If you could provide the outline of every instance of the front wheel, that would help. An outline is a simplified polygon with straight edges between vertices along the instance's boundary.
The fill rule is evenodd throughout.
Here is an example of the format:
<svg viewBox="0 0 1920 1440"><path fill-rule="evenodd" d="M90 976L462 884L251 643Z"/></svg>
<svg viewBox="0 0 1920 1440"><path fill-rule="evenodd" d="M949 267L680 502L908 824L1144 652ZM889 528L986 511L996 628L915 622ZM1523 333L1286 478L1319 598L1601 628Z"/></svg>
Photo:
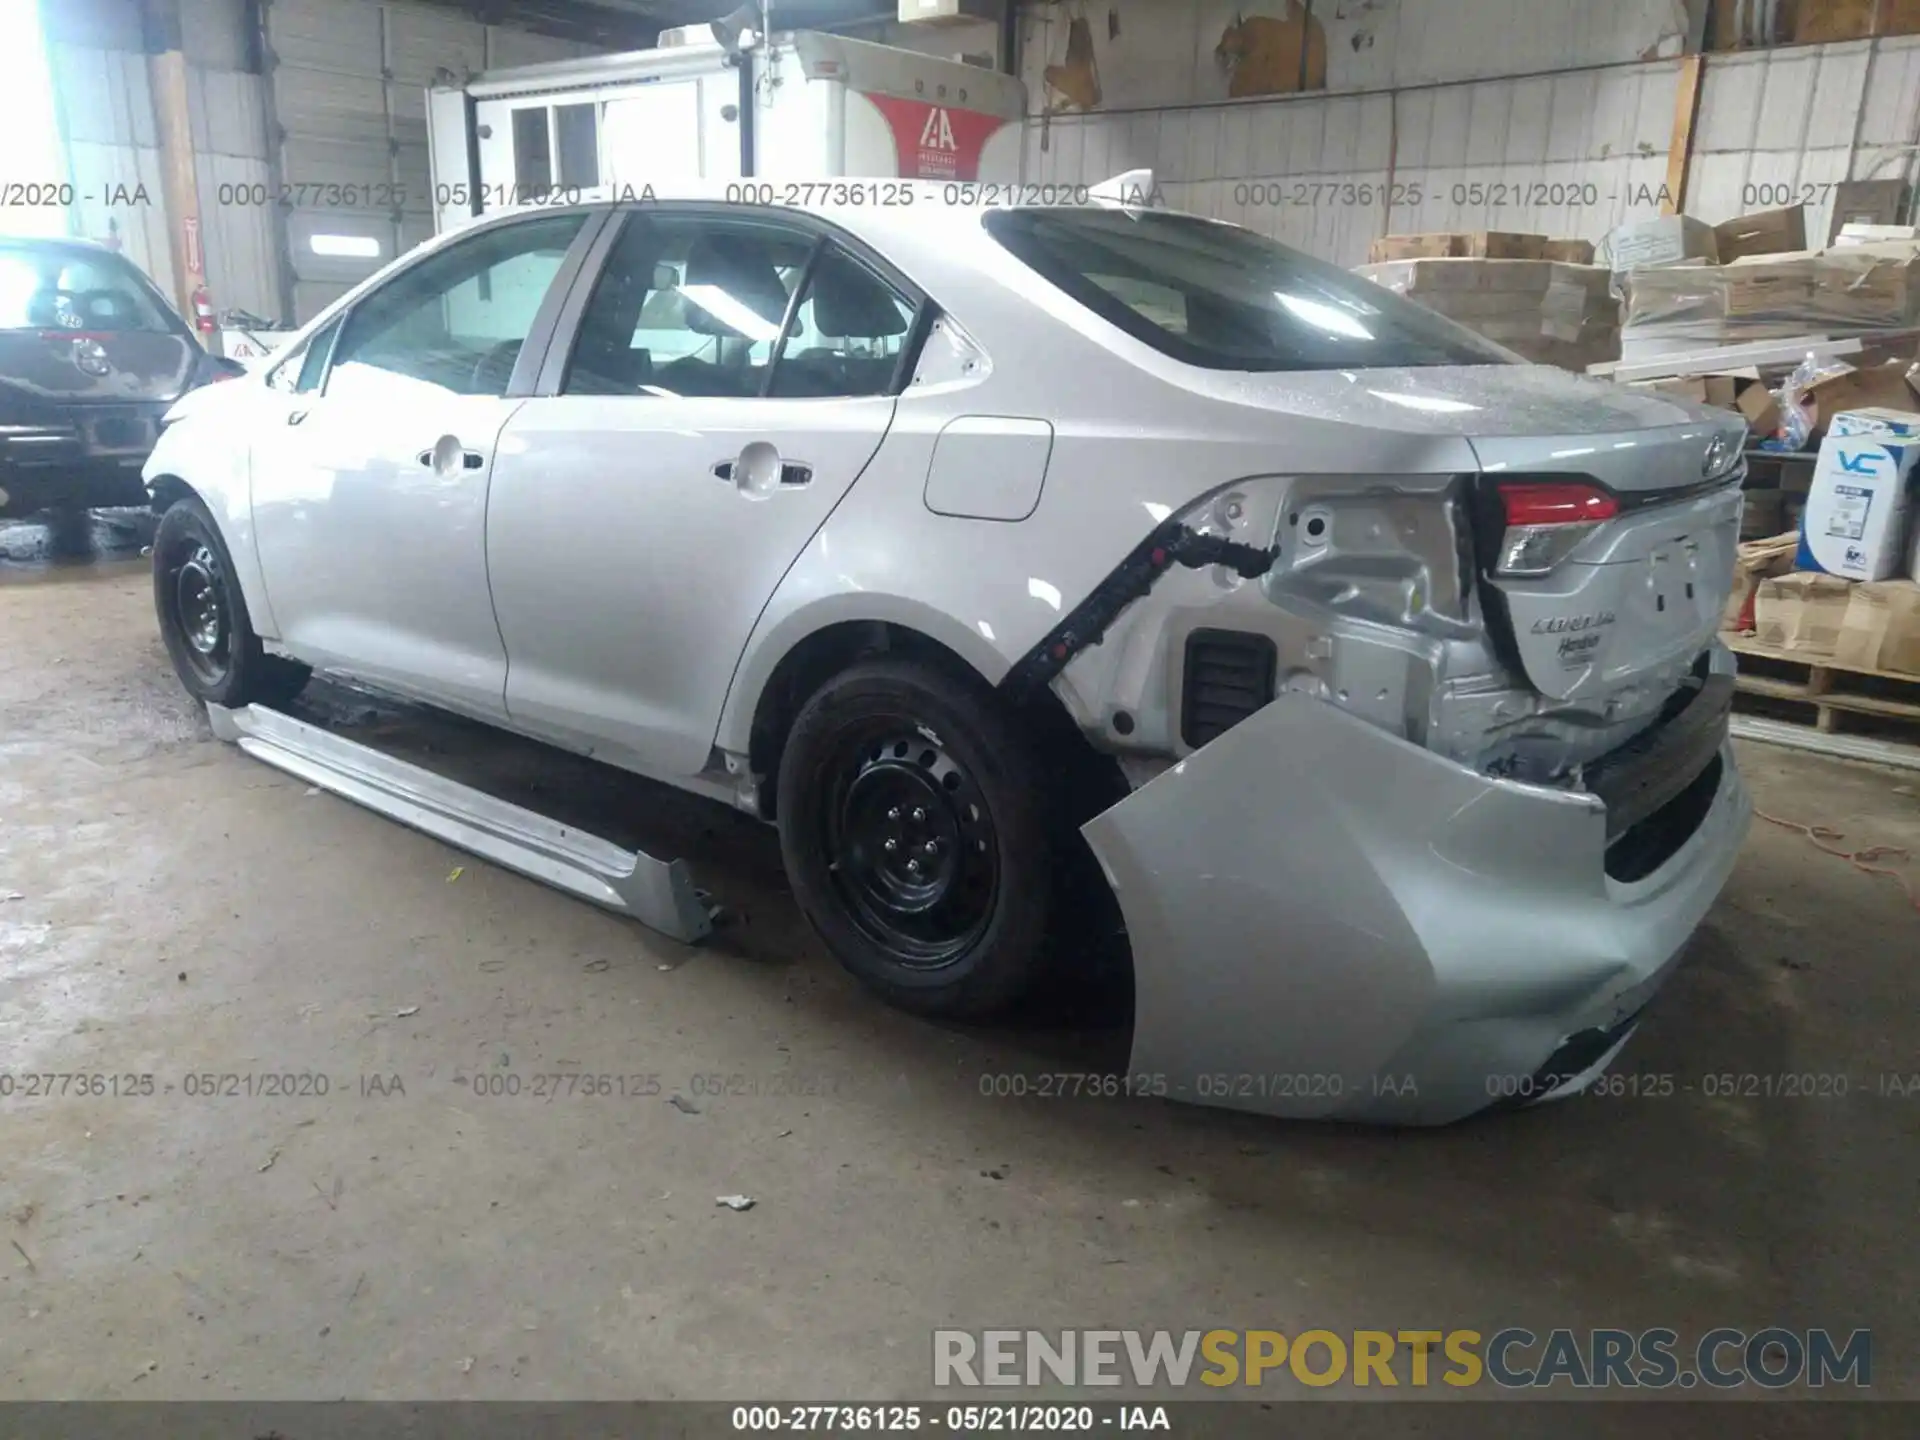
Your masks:
<svg viewBox="0 0 1920 1440"><path fill-rule="evenodd" d="M197 498L183 498L168 508L157 529L153 545L155 605L162 635L175 670L186 689L198 700L234 709L255 702L278 706L292 699L307 682L308 667L265 653L254 630L228 552L209 513Z"/></svg>
<svg viewBox="0 0 1920 1440"><path fill-rule="evenodd" d="M837 958L856 976L898 1005L925 1014L977 1019L1005 1010L1032 987L1043 968L1053 871L1050 839L1041 804L1042 778L1024 739L984 685L968 685L920 662L883 660L859 664L828 681L804 706L788 738L778 774L778 815L783 858L797 901Z"/></svg>

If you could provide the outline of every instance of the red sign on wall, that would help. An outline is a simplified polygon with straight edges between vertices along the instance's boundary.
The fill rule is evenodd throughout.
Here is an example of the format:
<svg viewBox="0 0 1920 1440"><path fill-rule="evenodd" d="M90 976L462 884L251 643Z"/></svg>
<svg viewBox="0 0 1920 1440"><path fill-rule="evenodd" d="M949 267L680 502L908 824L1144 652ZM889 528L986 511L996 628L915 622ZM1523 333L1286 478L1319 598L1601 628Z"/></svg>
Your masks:
<svg viewBox="0 0 1920 1440"><path fill-rule="evenodd" d="M887 120L894 136L900 178L971 181L977 179L982 151L988 139L1009 122L999 117L953 106L862 92Z"/></svg>

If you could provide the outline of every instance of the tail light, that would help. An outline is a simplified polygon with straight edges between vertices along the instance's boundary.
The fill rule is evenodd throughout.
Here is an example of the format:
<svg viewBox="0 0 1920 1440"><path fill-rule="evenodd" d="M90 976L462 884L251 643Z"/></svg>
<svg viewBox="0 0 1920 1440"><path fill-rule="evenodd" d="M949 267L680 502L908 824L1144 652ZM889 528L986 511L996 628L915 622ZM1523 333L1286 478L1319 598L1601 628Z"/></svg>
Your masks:
<svg viewBox="0 0 1920 1440"><path fill-rule="evenodd" d="M1620 513L1615 496L1593 484L1581 482L1514 482L1497 486L1505 525L1492 568L1497 575L1519 577L1544 575L1552 570L1598 526Z"/></svg>

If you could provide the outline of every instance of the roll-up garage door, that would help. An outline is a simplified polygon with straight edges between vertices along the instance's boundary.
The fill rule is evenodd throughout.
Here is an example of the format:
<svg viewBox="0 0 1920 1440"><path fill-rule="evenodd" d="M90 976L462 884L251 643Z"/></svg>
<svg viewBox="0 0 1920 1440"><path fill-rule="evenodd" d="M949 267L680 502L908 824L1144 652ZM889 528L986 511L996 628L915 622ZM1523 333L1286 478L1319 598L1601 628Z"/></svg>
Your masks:
<svg viewBox="0 0 1920 1440"><path fill-rule="evenodd" d="M375 0L269 0L266 23L273 102L278 131L278 183L294 319L303 322L372 272L433 233L434 195L429 169L425 93L430 84L497 66L569 58L587 49L576 43L482 25L453 11Z"/></svg>

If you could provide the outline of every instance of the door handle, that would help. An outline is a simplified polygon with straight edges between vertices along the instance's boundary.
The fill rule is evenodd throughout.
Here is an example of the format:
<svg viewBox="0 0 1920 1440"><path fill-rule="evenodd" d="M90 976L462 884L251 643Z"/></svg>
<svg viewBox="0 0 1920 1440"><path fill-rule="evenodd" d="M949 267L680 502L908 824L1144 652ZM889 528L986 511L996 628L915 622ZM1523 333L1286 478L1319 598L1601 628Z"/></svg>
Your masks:
<svg viewBox="0 0 1920 1440"><path fill-rule="evenodd" d="M794 463L782 463L779 482L784 486L803 486L810 483L813 473L811 467ZM720 480L731 482L734 474L735 461L720 461L711 466L711 473Z"/></svg>
<svg viewBox="0 0 1920 1440"><path fill-rule="evenodd" d="M290 426L300 425L306 418L309 412L303 409L289 412L286 423Z"/></svg>
<svg viewBox="0 0 1920 1440"><path fill-rule="evenodd" d="M468 450L461 452L461 462L464 469L472 471L484 468L485 456L479 452ZM418 453L416 460L423 467L430 468L434 467L434 450L428 449Z"/></svg>

